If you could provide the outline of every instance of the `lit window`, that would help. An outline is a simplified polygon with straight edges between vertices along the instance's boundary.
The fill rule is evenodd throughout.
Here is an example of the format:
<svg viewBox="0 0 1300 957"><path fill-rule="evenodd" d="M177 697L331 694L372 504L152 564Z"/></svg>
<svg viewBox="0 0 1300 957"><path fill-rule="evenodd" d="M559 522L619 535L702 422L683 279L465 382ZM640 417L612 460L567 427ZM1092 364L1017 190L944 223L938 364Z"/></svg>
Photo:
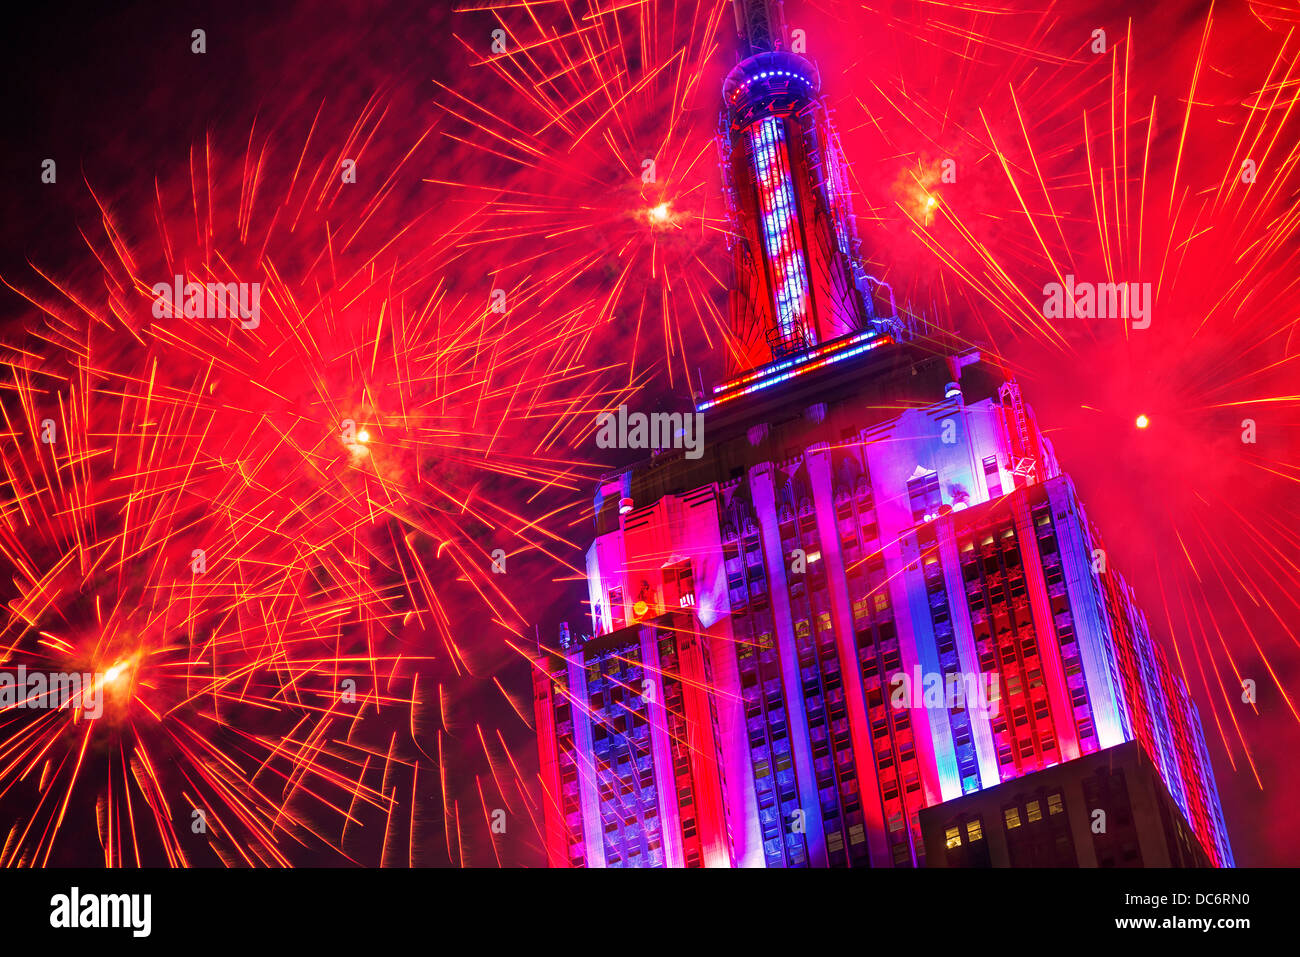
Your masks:
<svg viewBox="0 0 1300 957"><path fill-rule="evenodd" d="M959 826L951 826L946 829L946 846L949 850L960 846L962 844Z"/></svg>
<svg viewBox="0 0 1300 957"><path fill-rule="evenodd" d="M1002 492L1000 472L997 461L996 456L990 456L983 459L983 465L986 477L986 483L989 489L990 498L995 498L1001 496Z"/></svg>
<svg viewBox="0 0 1300 957"><path fill-rule="evenodd" d="M982 840L982 822L979 818L966 824L967 837L969 842L974 842Z"/></svg>
<svg viewBox="0 0 1300 957"><path fill-rule="evenodd" d="M1005 809L1005 821L1007 829L1013 829L1021 826L1021 822L1018 809L1013 807Z"/></svg>
<svg viewBox="0 0 1300 957"><path fill-rule="evenodd" d="M1048 795L1048 802L1049 814L1054 815L1062 813L1064 809L1061 795L1059 792Z"/></svg>
<svg viewBox="0 0 1300 957"><path fill-rule="evenodd" d="M1038 801L1030 801L1026 807L1028 821L1032 823L1042 819L1042 812Z"/></svg>
<svg viewBox="0 0 1300 957"><path fill-rule="evenodd" d="M907 488L914 521L920 521L934 511L941 503L941 493L938 472L925 472L918 467L919 475L915 475L907 481Z"/></svg>

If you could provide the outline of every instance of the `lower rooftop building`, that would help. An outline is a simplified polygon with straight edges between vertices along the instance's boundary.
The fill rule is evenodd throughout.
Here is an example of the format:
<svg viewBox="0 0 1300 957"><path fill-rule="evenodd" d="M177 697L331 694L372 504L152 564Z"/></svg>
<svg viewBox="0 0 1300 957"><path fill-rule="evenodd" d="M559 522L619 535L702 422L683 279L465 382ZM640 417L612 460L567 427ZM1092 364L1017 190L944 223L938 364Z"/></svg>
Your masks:
<svg viewBox="0 0 1300 957"><path fill-rule="evenodd" d="M1207 867L1213 863L1153 763L1137 741L1132 741L922 810L920 817L928 867Z"/></svg>

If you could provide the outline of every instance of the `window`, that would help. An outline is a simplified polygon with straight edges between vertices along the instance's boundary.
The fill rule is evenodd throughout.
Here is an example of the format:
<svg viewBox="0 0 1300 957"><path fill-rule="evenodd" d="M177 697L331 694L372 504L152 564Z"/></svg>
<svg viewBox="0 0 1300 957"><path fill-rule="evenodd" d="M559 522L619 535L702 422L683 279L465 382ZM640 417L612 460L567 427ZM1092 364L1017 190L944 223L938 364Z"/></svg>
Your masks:
<svg viewBox="0 0 1300 957"><path fill-rule="evenodd" d="M962 843L959 826L953 826L946 828L946 847L949 849L960 847Z"/></svg>
<svg viewBox="0 0 1300 957"><path fill-rule="evenodd" d="M913 477L907 481L907 488L914 521L920 522L928 515L936 511L941 502L941 497L938 472L927 472Z"/></svg>
<svg viewBox="0 0 1300 957"><path fill-rule="evenodd" d="M1048 807L1050 815L1056 815L1064 811L1061 793L1057 792L1048 795Z"/></svg>
<svg viewBox="0 0 1300 957"><path fill-rule="evenodd" d="M670 590L675 590L677 596L679 607L695 607L695 590L691 562L687 560L668 567L664 571L664 583Z"/></svg>
<svg viewBox="0 0 1300 957"><path fill-rule="evenodd" d="M1004 809L1005 823L1007 829L1013 829L1021 826L1021 822L1018 809L1014 807Z"/></svg>
<svg viewBox="0 0 1300 957"><path fill-rule="evenodd" d="M608 596L612 629L617 631L625 625L625 612L623 592L622 587L616 587L608 591Z"/></svg>
<svg viewBox="0 0 1300 957"><path fill-rule="evenodd" d="M1027 819L1030 823L1038 821L1042 819L1042 814L1039 802L1035 800L1028 803L1026 807L1027 813Z"/></svg>
<svg viewBox="0 0 1300 957"><path fill-rule="evenodd" d="M995 498L1002 495L1001 478L996 456L990 456L983 459L983 465L990 498Z"/></svg>
<svg viewBox="0 0 1300 957"><path fill-rule="evenodd" d="M977 819L967 822L966 827L968 842L976 842L983 839L982 830L982 819Z"/></svg>

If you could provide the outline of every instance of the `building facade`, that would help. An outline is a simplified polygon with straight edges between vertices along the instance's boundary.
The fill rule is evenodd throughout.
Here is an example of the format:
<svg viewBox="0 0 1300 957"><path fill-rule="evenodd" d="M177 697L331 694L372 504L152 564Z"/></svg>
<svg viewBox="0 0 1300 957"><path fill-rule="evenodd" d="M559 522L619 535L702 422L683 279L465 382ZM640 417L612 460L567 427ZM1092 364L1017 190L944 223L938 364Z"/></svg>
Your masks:
<svg viewBox="0 0 1300 957"><path fill-rule="evenodd" d="M933 853L920 813L1132 742L1141 748L1209 863L1230 867L1231 855L1200 722L1181 679L1171 670L1014 382L974 350L946 350L896 316L888 291L862 264L839 149L810 62L783 49L779 4L737 3L743 58L726 80L720 141L733 229L732 319L745 348L730 377L698 401L706 449L699 458L668 450L606 477L595 494L595 538L586 556L590 621L538 653L534 677L548 860L553 866L919 866Z"/></svg>

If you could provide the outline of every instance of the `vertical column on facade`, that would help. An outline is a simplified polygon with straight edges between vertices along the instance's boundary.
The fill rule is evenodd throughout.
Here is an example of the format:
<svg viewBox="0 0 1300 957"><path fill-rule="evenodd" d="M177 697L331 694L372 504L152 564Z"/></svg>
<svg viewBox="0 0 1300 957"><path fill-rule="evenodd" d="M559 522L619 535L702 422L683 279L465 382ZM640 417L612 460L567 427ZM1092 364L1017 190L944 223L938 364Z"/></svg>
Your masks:
<svg viewBox="0 0 1300 957"><path fill-rule="evenodd" d="M549 867L566 867L570 864L567 837L567 823L564 818L559 767L558 743L555 720L554 680L550 674L548 659L543 658L534 662L533 674L535 713L539 746L539 776L542 784L547 860Z"/></svg>
<svg viewBox="0 0 1300 957"><path fill-rule="evenodd" d="M1058 637L1048 598L1041 556L1025 489L1020 489L1011 495L1016 534L1019 542L1036 641L1047 687L1053 729L1062 761L1074 760L1080 756L1078 734L1066 681Z"/></svg>
<svg viewBox="0 0 1300 957"><path fill-rule="evenodd" d="M705 664L707 648L696 630L694 616L688 613L679 617L681 629L678 633L679 660L681 671L691 774L695 787L694 801L704 866L715 867L730 866L730 855L727 813L723 805L725 782L719 763L718 733L710 700L714 693Z"/></svg>
<svg viewBox="0 0 1300 957"><path fill-rule="evenodd" d="M870 724L867 714L850 597L848 591L848 575L844 565L834 499L831 456L826 442L811 447L807 454L808 472L812 489L823 563L825 567L843 687L849 716L860 801L865 819L869 858L873 866L892 866L886 832Z"/></svg>
<svg viewBox="0 0 1300 957"><path fill-rule="evenodd" d="M954 520L950 515L936 521L936 533L940 562L947 592L950 617L954 630L956 647L963 676L976 676L981 689L987 695L988 683L980 668L958 549L954 532ZM990 787L999 784L1001 780L991 726L991 714L971 710L970 703L965 703L980 772L981 787Z"/></svg>
<svg viewBox="0 0 1300 957"><path fill-rule="evenodd" d="M786 574L787 557L783 554L776 510L772 463L762 463L748 471L753 501L759 524L768 578L768 597L771 602L782 674L782 686L788 722L788 728L800 802L804 815L810 863L815 867L826 867L829 863L811 748ZM787 829L791 822L784 822Z"/></svg>
<svg viewBox="0 0 1300 957"><path fill-rule="evenodd" d="M1221 805L1201 721L1197 710L1193 705L1190 709L1190 729L1195 757L1207 795L1213 830L1213 842L1217 853L1212 855L1217 867L1234 867L1234 863Z"/></svg>
<svg viewBox="0 0 1300 957"><path fill-rule="evenodd" d="M763 867L765 863L756 794L752 785L753 774L734 637L729 614L720 620L707 632L711 639L704 650L712 664L714 683L711 689L718 715L722 776L729 819L732 864L737 867Z"/></svg>
<svg viewBox="0 0 1300 957"><path fill-rule="evenodd" d="M1177 774L1177 759L1171 752L1173 741L1167 698L1160 680L1160 666L1154 645L1150 637L1145 617L1137 608L1132 593L1123 579L1119 579L1119 593L1133 638L1135 658L1139 671L1138 691L1146 704L1150 738L1147 742L1150 756L1157 766L1176 803L1183 807L1184 801L1181 789L1181 782Z"/></svg>
<svg viewBox="0 0 1300 957"><path fill-rule="evenodd" d="M586 560L586 575L591 606L590 611L594 635L603 635L615 630L614 619L624 622L630 621L630 599L626 592L626 565L622 530L598 537L588 549ZM623 605L617 609L610 607L610 592L612 588L623 584Z"/></svg>
<svg viewBox="0 0 1300 957"><path fill-rule="evenodd" d="M685 868L682 831L673 761L668 736L668 724L664 703L664 680L657 645L658 630L654 627L644 626L639 629L639 635L643 680L650 682L642 687L650 733L651 764L655 781L656 797L660 815L666 865L671 868Z"/></svg>
<svg viewBox="0 0 1300 957"><path fill-rule="evenodd" d="M586 858L588 867L603 869L606 865L603 825L601 821L598 782L594 760L594 749L583 652L579 649L568 657L569 690L571 695L571 711L573 716L575 761L578 771L578 781L583 833L587 851Z"/></svg>
<svg viewBox="0 0 1300 957"><path fill-rule="evenodd" d="M1083 518L1075 507L1073 494L1066 477L1046 482L1046 492L1052 512L1069 604L1074 624L1091 712L1099 748L1106 749L1126 741L1120 709L1121 695L1112 681L1107 622L1102 618L1104 604L1095 575L1091 550Z"/></svg>
<svg viewBox="0 0 1300 957"><path fill-rule="evenodd" d="M1174 763L1171 770L1176 777L1182 799L1179 805L1193 830L1202 836L1203 843L1213 844L1209 824L1208 803L1203 783L1203 777L1195 760L1191 738L1191 714L1193 707L1185 682L1171 670L1166 656L1160 652L1157 657L1163 694L1170 710L1171 730L1170 744L1173 752Z"/></svg>
<svg viewBox="0 0 1300 957"><path fill-rule="evenodd" d="M912 688L918 675L941 673L925 584L920 566L919 544L915 532L909 532L883 548L891 602L895 609L901 662L912 697L918 696L922 690ZM960 777L946 708L913 708L910 699L908 704L926 798L925 805L930 806L962 795Z"/></svg>

